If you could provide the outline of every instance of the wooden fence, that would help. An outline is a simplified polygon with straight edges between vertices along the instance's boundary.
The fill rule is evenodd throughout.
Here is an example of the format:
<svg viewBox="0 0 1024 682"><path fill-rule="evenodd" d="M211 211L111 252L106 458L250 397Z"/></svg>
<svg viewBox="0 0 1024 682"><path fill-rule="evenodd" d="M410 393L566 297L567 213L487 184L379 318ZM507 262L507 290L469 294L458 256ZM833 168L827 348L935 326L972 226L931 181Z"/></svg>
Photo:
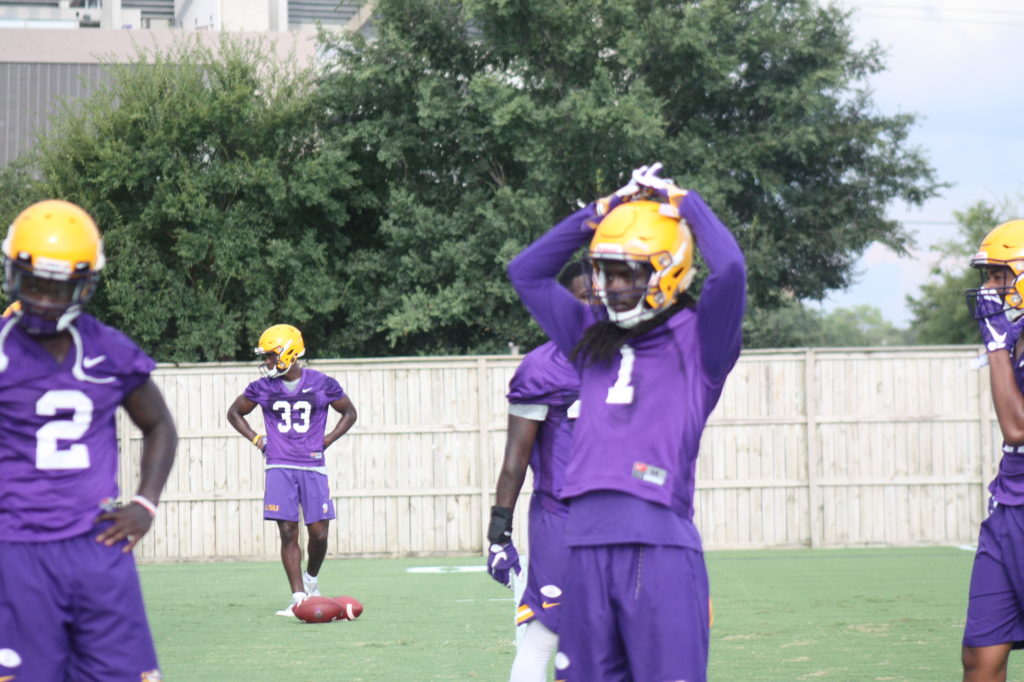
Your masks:
<svg viewBox="0 0 1024 682"><path fill-rule="evenodd" d="M708 548L750 548L973 543L983 515L987 484L998 460L999 436L989 394L987 372L969 368L977 350L965 346L896 349L810 349L745 352L729 379L704 436L698 467L697 522ZM326 453L339 520L331 524L331 555L366 556L462 554L480 552L504 445L506 410L504 391L519 358L511 356L315 361L310 365L337 378L359 409L357 426ZM228 405L257 374L254 362L216 365L161 365L154 376L176 417L180 439L178 457L162 501L158 521L136 553L143 560L196 560L277 557L279 549L276 525L262 520L263 459L225 420ZM137 484L140 435L122 413L120 420L122 489L128 497ZM517 508L516 543L526 551L526 489ZM259 429L259 409L249 417Z"/></svg>

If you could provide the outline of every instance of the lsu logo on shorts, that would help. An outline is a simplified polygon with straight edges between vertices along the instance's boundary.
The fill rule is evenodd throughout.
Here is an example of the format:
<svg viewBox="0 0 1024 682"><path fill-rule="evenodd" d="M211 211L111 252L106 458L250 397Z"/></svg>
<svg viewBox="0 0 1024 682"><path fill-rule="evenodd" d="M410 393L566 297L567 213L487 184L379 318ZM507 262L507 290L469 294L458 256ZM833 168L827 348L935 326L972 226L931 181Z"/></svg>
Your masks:
<svg viewBox="0 0 1024 682"><path fill-rule="evenodd" d="M140 682L162 682L163 678L161 672L157 669L146 671L141 673Z"/></svg>
<svg viewBox="0 0 1024 682"><path fill-rule="evenodd" d="M269 511L276 512L280 510L280 509L279 505L273 504L267 504L265 507L265 511Z"/></svg>

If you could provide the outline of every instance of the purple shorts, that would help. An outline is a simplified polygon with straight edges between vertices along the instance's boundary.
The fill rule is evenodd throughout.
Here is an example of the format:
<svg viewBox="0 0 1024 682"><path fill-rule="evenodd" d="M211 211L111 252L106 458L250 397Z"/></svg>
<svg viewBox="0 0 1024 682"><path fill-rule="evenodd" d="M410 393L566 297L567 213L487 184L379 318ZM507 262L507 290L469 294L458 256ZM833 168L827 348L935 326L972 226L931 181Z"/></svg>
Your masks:
<svg viewBox="0 0 1024 682"><path fill-rule="evenodd" d="M299 521L299 511L300 505L305 526L319 521L335 519L334 505L330 495L327 475L310 470L275 468L265 470L264 520Z"/></svg>
<svg viewBox="0 0 1024 682"><path fill-rule="evenodd" d="M1014 649L1024 648L1024 506L992 505L990 515L982 524L971 576L968 606L963 641L964 647L981 647L999 644L1012 643Z"/></svg>
<svg viewBox="0 0 1024 682"><path fill-rule="evenodd" d="M529 514L529 563L527 573L527 587L521 598L516 617L516 625L522 625L536 618L556 634L559 630L559 613L569 551L565 543L565 527L567 519L546 509L536 492L531 499Z"/></svg>
<svg viewBox="0 0 1024 682"><path fill-rule="evenodd" d="M136 682L161 679L133 556L122 552L123 542L110 548L94 540L102 525L95 530L69 539L38 543L0 542L0 679L10 678L19 682L51 682L55 680L95 680Z"/></svg>
<svg viewBox="0 0 1024 682"><path fill-rule="evenodd" d="M649 682L679 681L700 682L706 680L709 642L709 611L707 574L701 552L683 547L633 544L571 547L559 638L559 652L555 659L556 679L583 682L638 680Z"/></svg>

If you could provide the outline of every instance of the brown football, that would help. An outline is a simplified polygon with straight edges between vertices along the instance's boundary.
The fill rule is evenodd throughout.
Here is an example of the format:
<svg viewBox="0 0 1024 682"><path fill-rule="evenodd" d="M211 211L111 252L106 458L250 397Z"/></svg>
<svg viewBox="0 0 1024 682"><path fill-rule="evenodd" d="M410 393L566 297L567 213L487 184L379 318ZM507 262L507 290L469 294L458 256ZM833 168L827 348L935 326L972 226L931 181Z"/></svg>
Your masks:
<svg viewBox="0 0 1024 682"><path fill-rule="evenodd" d="M325 623L342 617L343 605L336 600L325 597L314 597L307 598L293 607L293 613L299 619L308 623Z"/></svg>
<svg viewBox="0 0 1024 682"><path fill-rule="evenodd" d="M355 598L347 596L340 596L333 599L342 607L340 618L346 620L354 620L360 616L363 611L363 605Z"/></svg>

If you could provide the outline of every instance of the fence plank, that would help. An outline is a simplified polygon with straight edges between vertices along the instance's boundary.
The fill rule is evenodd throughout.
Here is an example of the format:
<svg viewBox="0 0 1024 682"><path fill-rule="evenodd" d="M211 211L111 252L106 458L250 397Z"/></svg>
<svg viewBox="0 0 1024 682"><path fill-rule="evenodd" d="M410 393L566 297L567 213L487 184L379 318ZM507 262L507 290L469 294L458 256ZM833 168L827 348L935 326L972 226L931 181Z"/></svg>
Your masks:
<svg viewBox="0 0 1024 682"><path fill-rule="evenodd" d="M1000 438L989 396L987 370L970 371L971 347L898 349L812 349L744 352L708 422L697 467L696 520L708 548L894 545L974 542L984 511L987 482L993 474ZM479 553L485 542L485 529L504 446L507 383L520 358L516 356L313 361L311 366L338 379L359 410L359 422L326 455L338 516L330 536L330 554L354 556ZM277 558L278 540L276 527L262 520L263 461L258 452L231 430L224 416L229 403L256 377L251 363L161 365L153 375L177 421L180 438L178 458L166 489L157 523L138 549L140 560L198 560L231 557ZM124 414L119 414L120 486L127 498L137 487L141 437ZM514 538L526 552L529 479L517 504ZM248 418L255 429L263 429L259 409Z"/></svg>

